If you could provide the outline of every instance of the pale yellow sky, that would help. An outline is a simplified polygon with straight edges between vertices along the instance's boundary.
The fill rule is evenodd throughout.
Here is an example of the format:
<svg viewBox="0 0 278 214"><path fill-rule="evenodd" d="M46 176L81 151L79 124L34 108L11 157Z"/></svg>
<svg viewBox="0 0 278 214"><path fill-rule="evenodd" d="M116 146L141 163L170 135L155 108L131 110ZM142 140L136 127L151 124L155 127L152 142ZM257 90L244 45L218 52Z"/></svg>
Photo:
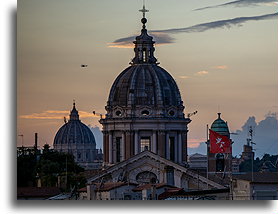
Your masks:
<svg viewBox="0 0 278 214"><path fill-rule="evenodd" d="M105 107L111 85L118 74L126 68L134 54L132 49L110 48L109 43L121 38L139 34L141 27L140 19L142 15L138 11L142 6L142 1L136 0L122 0L118 1L106 0L47 0L26 0L18 2L17 56L18 82L18 123L17 132L24 135L24 146L34 145L34 133L38 131L41 146L46 143L52 145L55 134L63 122L63 117L68 115L72 107L72 100L75 99L78 110L83 111L81 120L86 124L99 127L98 118L88 114L94 110L101 113L105 113ZM220 110L224 120L228 121L231 130L240 129L249 116L254 116L261 121L269 111L277 113L277 59L278 55L277 40L277 17L272 19L244 22L229 28L222 28L210 29L204 32L176 33L168 34L174 39L174 43L156 46L155 54L162 67L172 74L178 85L186 108L185 113L192 112L198 109L198 114L192 117L192 121L189 127L189 137L190 147L195 146L206 138L206 124L211 124L217 117L216 113ZM224 3L219 0L208 1L180 0L169 1L165 0L147 0L146 5L150 11L147 15L148 21L147 26L148 30L163 30L175 28L185 28L199 24L242 17L252 17L275 13L278 5L268 5L237 7L223 7L197 11L193 9ZM88 68L80 68L80 64L88 64ZM18 136L18 146L22 143L22 139Z"/></svg>

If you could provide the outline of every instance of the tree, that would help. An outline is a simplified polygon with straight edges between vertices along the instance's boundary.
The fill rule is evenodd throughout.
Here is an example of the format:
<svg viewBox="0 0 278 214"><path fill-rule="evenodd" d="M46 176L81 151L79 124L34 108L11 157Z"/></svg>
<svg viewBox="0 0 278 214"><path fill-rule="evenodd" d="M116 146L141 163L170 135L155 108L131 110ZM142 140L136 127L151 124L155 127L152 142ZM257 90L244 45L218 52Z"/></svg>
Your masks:
<svg viewBox="0 0 278 214"><path fill-rule="evenodd" d="M18 187L29 186L34 186L36 183L35 173L36 163L36 157L34 154L30 154L26 155L23 154L17 157L17 185Z"/></svg>
<svg viewBox="0 0 278 214"><path fill-rule="evenodd" d="M50 150L49 144L45 144L43 148L43 153L38 156L35 154L30 154L26 155L24 154L20 155L17 159L17 170L18 186L36 186L37 179L40 179L42 186L61 186L64 190L68 190L74 186L77 188L85 186L86 179L79 174L85 170L77 164L74 160L74 156L70 154L57 152L58 151Z"/></svg>
<svg viewBox="0 0 278 214"><path fill-rule="evenodd" d="M277 172L277 166L275 166L277 159L278 155L273 155L265 154L261 159L257 157L253 162L253 170L254 172L258 172L262 170L263 170L263 166L266 166L268 170L268 171L273 172ZM242 162L239 167L240 167L240 172L251 172L252 170L252 161L250 160L246 160Z"/></svg>

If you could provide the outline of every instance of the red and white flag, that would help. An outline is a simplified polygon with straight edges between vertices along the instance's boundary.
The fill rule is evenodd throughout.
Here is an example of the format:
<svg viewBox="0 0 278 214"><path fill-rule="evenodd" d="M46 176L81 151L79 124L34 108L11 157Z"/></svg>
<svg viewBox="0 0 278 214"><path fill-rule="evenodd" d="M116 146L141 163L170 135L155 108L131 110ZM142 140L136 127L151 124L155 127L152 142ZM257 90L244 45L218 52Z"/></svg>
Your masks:
<svg viewBox="0 0 278 214"><path fill-rule="evenodd" d="M226 136L221 135L214 131L210 129L209 131L210 147L210 153L231 153L232 151L231 143L230 139Z"/></svg>

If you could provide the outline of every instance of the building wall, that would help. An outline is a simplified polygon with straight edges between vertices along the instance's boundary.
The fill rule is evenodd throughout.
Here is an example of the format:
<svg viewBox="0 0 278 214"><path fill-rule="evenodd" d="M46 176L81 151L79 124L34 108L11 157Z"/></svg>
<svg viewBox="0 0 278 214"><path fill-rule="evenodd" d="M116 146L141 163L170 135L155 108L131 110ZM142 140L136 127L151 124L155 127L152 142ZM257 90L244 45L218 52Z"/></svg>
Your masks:
<svg viewBox="0 0 278 214"><path fill-rule="evenodd" d="M250 200L250 185L248 181L243 180L239 180L235 179L237 180L233 180L232 190L233 194L233 200Z"/></svg>
<svg viewBox="0 0 278 214"><path fill-rule="evenodd" d="M54 150L60 152L72 154L74 157L76 162L82 166L85 166L89 164L87 163L93 163L96 159L97 153L97 149L94 148L93 144L54 144Z"/></svg>
<svg viewBox="0 0 278 214"><path fill-rule="evenodd" d="M90 199L93 200L125 200L125 196L127 195L131 195L131 200L134 199L136 199L134 192L131 190L136 187L134 186L136 185L125 185L123 186L114 188L108 191L96 191L92 194L95 194L95 197Z"/></svg>
<svg viewBox="0 0 278 214"><path fill-rule="evenodd" d="M276 184L251 184L250 190L252 194L252 199L255 200L276 200L278 199L277 194L278 196L278 183Z"/></svg>
<svg viewBox="0 0 278 214"><path fill-rule="evenodd" d="M278 183L276 184L250 183L250 181L241 180L235 179L237 180L233 180L233 200L277 200L278 188Z"/></svg>

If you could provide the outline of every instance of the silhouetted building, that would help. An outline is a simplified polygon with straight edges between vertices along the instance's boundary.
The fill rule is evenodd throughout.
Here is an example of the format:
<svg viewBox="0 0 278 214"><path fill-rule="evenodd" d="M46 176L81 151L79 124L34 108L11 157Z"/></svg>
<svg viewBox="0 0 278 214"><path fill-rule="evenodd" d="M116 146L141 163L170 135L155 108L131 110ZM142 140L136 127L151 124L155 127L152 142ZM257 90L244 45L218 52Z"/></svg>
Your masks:
<svg viewBox="0 0 278 214"><path fill-rule="evenodd" d="M101 157L96 148L95 138L92 132L89 127L80 121L78 111L76 110L75 103L73 103L73 108L70 113L70 118L68 122L65 121L65 123L58 131L54 139L54 150L61 152L73 154L77 163L84 168L89 169L98 168L100 164L97 160Z"/></svg>

